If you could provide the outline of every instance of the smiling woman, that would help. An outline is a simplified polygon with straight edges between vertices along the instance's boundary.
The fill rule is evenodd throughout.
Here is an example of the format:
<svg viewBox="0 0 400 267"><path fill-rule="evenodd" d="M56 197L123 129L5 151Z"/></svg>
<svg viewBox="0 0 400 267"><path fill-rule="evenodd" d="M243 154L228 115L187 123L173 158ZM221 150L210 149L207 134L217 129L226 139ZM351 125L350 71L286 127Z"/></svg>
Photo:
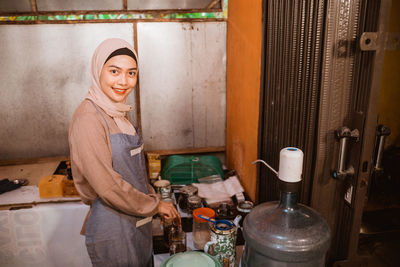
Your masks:
<svg viewBox="0 0 400 267"><path fill-rule="evenodd" d="M135 60L131 57L127 55L119 55L111 58L106 62L102 69L100 76L100 84L103 91L111 100L115 102L119 102L126 101L126 98L136 85L137 81L137 64Z"/></svg>
<svg viewBox="0 0 400 267"><path fill-rule="evenodd" d="M106 39L96 50L93 56L91 72L92 82L87 95L75 112L70 125L69 138L71 165L74 182L83 202L91 207L82 231L85 235L85 243L93 266L152 266L152 231L151 220L153 215L158 213L169 219L179 218L179 214L171 203L161 202L148 182L143 149L143 141L140 135L127 118L127 112L133 108L126 104L127 97L136 85L138 69L136 53L131 45L122 39Z"/></svg>

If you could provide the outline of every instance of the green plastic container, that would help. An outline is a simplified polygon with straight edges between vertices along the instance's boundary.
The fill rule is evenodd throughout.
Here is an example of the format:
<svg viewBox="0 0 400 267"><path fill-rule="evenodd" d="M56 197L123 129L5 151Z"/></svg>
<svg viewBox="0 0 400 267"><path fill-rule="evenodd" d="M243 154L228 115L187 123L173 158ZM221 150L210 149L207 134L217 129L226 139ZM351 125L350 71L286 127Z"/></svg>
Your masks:
<svg viewBox="0 0 400 267"><path fill-rule="evenodd" d="M185 185L193 183L198 183L198 179L204 177L215 175L219 175L224 180L224 175L220 161L217 157L213 156L206 156L184 155L185 156L178 155L174 155L168 157L163 165L161 175L163 179L167 179L173 184L180 184Z"/></svg>

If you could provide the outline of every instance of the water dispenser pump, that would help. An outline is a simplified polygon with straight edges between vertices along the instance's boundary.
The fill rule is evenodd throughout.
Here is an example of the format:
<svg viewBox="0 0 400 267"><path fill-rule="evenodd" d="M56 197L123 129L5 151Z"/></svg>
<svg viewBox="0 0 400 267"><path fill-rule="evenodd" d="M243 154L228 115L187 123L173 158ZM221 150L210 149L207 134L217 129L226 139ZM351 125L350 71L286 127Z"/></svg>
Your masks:
<svg viewBox="0 0 400 267"><path fill-rule="evenodd" d="M246 242L243 254L241 260L241 266L246 267L277 266L281 267L286 266L298 266L302 267L319 266L325 266L325 256L330 244L331 235L329 226L324 218L314 210L309 207L298 203L298 191L301 183L301 179L303 160L303 153L300 149L292 147L281 149L280 153L279 172L276 171L266 163L261 160L255 162L262 162L268 166L279 178L281 194L280 201L276 201L263 203L253 208L249 215L246 216L243 226L243 234Z"/></svg>

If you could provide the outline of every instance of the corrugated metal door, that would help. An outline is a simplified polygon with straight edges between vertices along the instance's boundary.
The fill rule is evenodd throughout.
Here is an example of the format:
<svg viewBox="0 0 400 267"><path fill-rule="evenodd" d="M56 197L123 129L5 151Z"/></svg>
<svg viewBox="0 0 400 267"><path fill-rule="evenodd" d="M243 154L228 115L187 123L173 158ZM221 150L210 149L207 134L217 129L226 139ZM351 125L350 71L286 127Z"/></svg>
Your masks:
<svg viewBox="0 0 400 267"><path fill-rule="evenodd" d="M375 136L377 99L383 59L383 38L362 38L364 32L376 32L378 36L383 36L386 29L391 1L365 0L352 1L348 0L334 1L315 0L299 1L264 1L263 78L261 96L259 147L259 157L270 163L274 168L278 168L279 149L288 146L300 147L305 153L303 172L303 182L300 201L318 210L328 221L332 229L333 237L329 258L331 263L342 260L342 264L359 260L356 252L362 212L371 167ZM259 202L277 199L279 193L274 175L264 168L259 167ZM362 45L367 46L372 44L376 47L371 51L361 50Z"/></svg>

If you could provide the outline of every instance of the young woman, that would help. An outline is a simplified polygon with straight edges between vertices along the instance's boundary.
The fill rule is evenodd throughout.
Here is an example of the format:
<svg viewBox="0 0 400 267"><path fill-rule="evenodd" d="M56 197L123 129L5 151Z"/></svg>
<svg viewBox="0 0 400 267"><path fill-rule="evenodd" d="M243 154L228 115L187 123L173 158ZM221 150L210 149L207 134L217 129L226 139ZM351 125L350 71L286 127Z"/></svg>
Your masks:
<svg viewBox="0 0 400 267"><path fill-rule="evenodd" d="M98 46L93 55L91 69L91 76L92 84L86 97L74 113L70 126L69 135L70 152L72 172L75 184L83 202L92 206L82 229L86 239L86 244L93 266L152 266L152 232L151 219L154 214L158 213L169 218L179 217L179 214L172 204L161 202L148 182L143 151L143 141L140 135L127 118L127 112L133 108L126 104L127 97L134 88L137 82L138 68L136 53L131 45L122 39L107 39Z"/></svg>

